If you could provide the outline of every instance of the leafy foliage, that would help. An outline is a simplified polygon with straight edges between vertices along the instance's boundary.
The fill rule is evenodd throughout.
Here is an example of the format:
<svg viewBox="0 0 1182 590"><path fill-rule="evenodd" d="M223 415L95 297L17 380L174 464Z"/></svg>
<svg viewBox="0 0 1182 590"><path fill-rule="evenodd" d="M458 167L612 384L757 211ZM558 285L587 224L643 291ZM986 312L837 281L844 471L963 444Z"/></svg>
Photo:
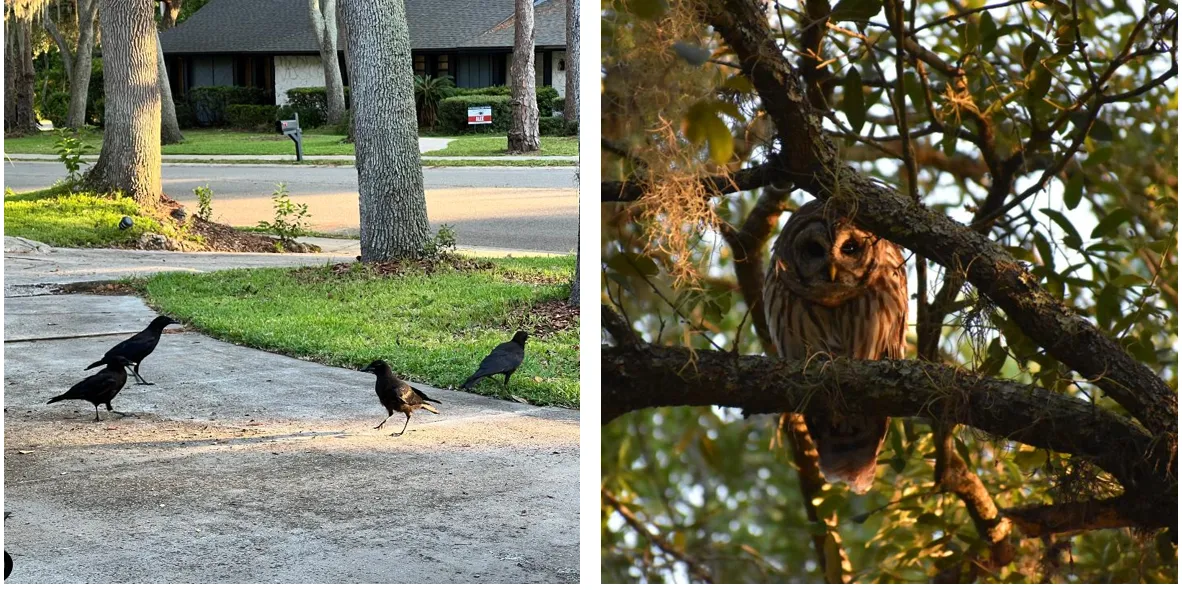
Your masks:
<svg viewBox="0 0 1182 590"><path fill-rule="evenodd" d="M776 43L801 71L813 105L845 161L867 175L910 193L906 152L917 169L914 190L925 206L982 230L1030 270L1050 294L1091 321L1176 390L1177 386L1177 159L1176 8L1173 4L1079 3L904 3L908 54L900 65L892 1L842 0L824 7L825 20L810 16L816 3L767 3ZM929 423L893 419L874 487L865 497L828 483L811 499L804 494L793 455L780 445L773 417L744 418L733 411L675 408L632 413L603 428L602 465L605 499L602 516L604 582L712 581L723 582L819 582L824 578L812 535L838 531L856 582L931 580L1145 582L1177 581L1176 549L1167 534L1112 529L1038 539L1011 533L1017 558L1000 568L975 568L989 560L988 549L960 498L934 490L935 440ZM774 159L781 145L755 86L738 71L736 55L699 15L709 0L604 0L603 178L642 182L647 194L638 204L604 209L604 297L647 342L765 354L737 276L747 256L732 239L770 188L707 200L699 178L730 174ZM939 266L926 264L925 300L935 302L943 285L953 283L937 343L937 357L966 370L1043 387L1124 414L1124 410L1039 347L992 303ZM1073 457L961 431L955 445L1000 509L1114 496L1120 485ZM774 240L780 211L791 211L811 197L795 192L770 201ZM919 291L916 257L908 257L911 290ZM918 334L910 333L909 357L917 356ZM805 503L815 507L820 521L807 519Z"/></svg>
<svg viewBox="0 0 1182 590"><path fill-rule="evenodd" d="M84 143L77 131L59 130L54 147L59 159L67 170L67 176L59 182L72 190L79 185L82 179L82 158L86 152L92 150L94 146Z"/></svg>
<svg viewBox="0 0 1182 590"><path fill-rule="evenodd" d="M419 126L423 128L434 129L438 118L439 102L453 94L454 90L454 81L450 76L446 75L435 77L428 75L414 77L414 87Z"/></svg>
<svg viewBox="0 0 1182 590"><path fill-rule="evenodd" d="M274 220L270 222L260 220L257 225L260 230L275 234L280 240L275 246L280 247L285 243L290 243L307 232L308 224L305 220L309 215L307 204L293 202L290 197L285 183L279 183L273 193Z"/></svg>
<svg viewBox="0 0 1182 590"><path fill-rule="evenodd" d="M197 198L198 208L197 216L206 221L212 221L212 204L213 192L207 183L206 185L194 187L193 192Z"/></svg>

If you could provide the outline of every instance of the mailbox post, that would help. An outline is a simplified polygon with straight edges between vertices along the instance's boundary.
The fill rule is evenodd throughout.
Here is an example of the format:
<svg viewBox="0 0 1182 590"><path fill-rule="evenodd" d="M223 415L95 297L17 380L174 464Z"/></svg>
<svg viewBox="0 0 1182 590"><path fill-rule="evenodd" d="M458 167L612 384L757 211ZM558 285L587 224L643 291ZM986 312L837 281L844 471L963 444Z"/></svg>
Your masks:
<svg viewBox="0 0 1182 590"><path fill-rule="evenodd" d="M276 126L277 132L291 138L295 144L296 150L297 162L303 162L302 139L302 130L299 125L298 112L293 120L280 120L276 122Z"/></svg>

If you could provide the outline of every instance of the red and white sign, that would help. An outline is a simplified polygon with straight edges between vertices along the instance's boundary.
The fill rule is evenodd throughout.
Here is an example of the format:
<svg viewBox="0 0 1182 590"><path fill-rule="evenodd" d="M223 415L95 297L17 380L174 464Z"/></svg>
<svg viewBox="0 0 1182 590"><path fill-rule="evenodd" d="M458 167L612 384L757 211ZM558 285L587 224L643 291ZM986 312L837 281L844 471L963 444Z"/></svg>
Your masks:
<svg viewBox="0 0 1182 590"><path fill-rule="evenodd" d="M468 107L468 124L472 125L481 124L492 124L492 106L481 106L479 107Z"/></svg>

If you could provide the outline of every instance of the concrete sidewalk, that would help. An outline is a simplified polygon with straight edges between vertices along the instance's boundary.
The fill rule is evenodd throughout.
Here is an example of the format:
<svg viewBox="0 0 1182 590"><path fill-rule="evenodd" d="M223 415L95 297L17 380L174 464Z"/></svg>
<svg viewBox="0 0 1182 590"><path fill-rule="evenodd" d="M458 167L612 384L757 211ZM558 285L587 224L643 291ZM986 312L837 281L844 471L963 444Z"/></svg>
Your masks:
<svg viewBox="0 0 1182 590"><path fill-rule="evenodd" d="M370 375L237 346L184 330L167 332L141 372L156 386L127 385L114 401L114 408L138 416L93 422L93 406L76 400L47 406L45 401L85 377L84 366L156 316L139 299L125 296L45 295L5 298L5 509L14 515L5 525L5 549L14 556L13 583L206 583L578 582L579 412L530 406L419 386L442 403L440 416L416 412L404 437L391 438L388 429L372 429L384 416ZM130 252L164 259L130 259L86 271L86 261L57 260L54 267L36 264L43 252L5 255L5 292L33 293L32 284L178 267L204 271L233 266L319 263L332 257L305 255L208 255Z"/></svg>
<svg viewBox="0 0 1182 590"><path fill-rule="evenodd" d="M162 155L163 162L201 160L215 163L231 165L238 161L244 161L250 163L261 161L289 162L295 160L294 153L290 155L209 155L203 154L181 155ZM424 156L420 157L425 164L434 161L460 160L477 161L519 161L534 160L578 163L579 156L533 156L527 155L505 156ZM48 154L5 154L6 159L22 161L57 161L59 156ZM304 161L351 162L355 160L355 156L345 155L304 155ZM83 155L82 161L97 161L98 155Z"/></svg>

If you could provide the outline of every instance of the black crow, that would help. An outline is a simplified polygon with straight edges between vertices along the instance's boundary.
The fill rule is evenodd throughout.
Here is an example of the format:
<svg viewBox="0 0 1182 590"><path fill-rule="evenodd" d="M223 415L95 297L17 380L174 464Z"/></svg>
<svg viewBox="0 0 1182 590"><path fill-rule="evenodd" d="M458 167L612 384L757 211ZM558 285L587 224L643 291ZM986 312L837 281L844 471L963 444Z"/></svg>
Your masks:
<svg viewBox="0 0 1182 590"><path fill-rule="evenodd" d="M511 341L500 344L494 348L492 352L484 358L475 373L466 380L460 389L468 389L483 378L500 374L504 374L504 386L506 390L511 376L520 366L524 360L525 346L529 334L523 331L517 331Z"/></svg>
<svg viewBox="0 0 1182 590"><path fill-rule="evenodd" d="M115 346L105 353L104 357L88 366L88 370L107 363L108 357L120 356L128 360L138 384L153 385L149 383L140 376L138 369L143 359L153 352L159 341L163 330L167 325L180 323L173 319L165 316L159 316L152 321L147 328L137 334Z"/></svg>
<svg viewBox="0 0 1182 590"><path fill-rule="evenodd" d="M9 576L13 568L13 561L9 554L5 550L4 552L5 563L4 570L4 579L6 580ZM6 511L4 514L4 519L7 520L11 516L11 512Z"/></svg>
<svg viewBox="0 0 1182 590"><path fill-rule="evenodd" d="M382 404L388 411L388 417L374 428L379 430L394 412L403 412L407 419L401 432L390 436L399 436L404 433L409 422L412 412L421 408L436 414L440 414L438 410L427 402L442 403L438 400L430 398L423 392L411 386L394 375L387 363L381 360L375 360L361 371L375 374L377 378L375 389Z"/></svg>
<svg viewBox="0 0 1182 590"><path fill-rule="evenodd" d="M88 377L72 387L65 393L49 400L46 404L51 404L65 400L84 400L94 404L96 413L95 421L100 421L98 405L105 405L108 411L123 416L128 416L133 414L114 411L111 405L113 399L125 385L127 381L126 367L130 364L128 360L120 356L107 357L105 369Z"/></svg>

